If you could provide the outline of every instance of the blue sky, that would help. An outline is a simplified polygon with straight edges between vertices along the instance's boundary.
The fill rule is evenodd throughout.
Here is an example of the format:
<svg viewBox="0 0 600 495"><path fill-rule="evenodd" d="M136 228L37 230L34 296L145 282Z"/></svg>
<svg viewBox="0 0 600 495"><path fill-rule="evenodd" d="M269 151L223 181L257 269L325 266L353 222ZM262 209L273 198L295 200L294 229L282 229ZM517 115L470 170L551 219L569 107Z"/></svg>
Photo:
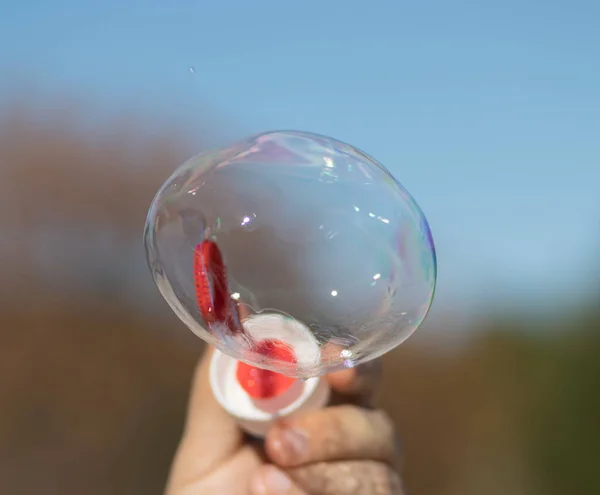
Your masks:
<svg viewBox="0 0 600 495"><path fill-rule="evenodd" d="M438 297L442 303L475 306L483 300L539 305L556 298L577 299L600 273L596 254L600 247L600 5L599 1L415 1L306 0L301 2L249 1L65 1L0 2L0 88L13 78L23 78L50 92L74 91L115 112L124 106L148 109L186 125L192 132L205 126L207 108L216 113L231 138L271 129L292 128L328 134L363 149L385 164L414 195L428 216L438 249L439 265Z"/></svg>

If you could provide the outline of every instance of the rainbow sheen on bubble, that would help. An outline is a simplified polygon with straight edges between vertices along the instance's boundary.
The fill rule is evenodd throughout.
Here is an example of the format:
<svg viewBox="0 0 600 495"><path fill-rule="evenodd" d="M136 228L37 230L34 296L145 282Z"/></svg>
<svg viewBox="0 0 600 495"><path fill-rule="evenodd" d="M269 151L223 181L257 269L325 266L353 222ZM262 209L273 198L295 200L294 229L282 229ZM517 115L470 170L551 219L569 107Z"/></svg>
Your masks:
<svg viewBox="0 0 600 495"><path fill-rule="evenodd" d="M298 131L280 131L261 134L221 149L198 155L181 165L159 190L149 210L145 232L146 252L154 280L171 308L193 332L228 355L260 367L303 379L375 359L400 344L420 326L432 303L436 280L436 254L429 226L418 204L397 180L377 161L356 148L329 137ZM198 307L193 270L195 248L206 240L218 245L227 271L227 296L235 307L243 329L237 333L220 321L207 321ZM261 338L278 338L293 349L297 358L294 363L257 352Z"/></svg>

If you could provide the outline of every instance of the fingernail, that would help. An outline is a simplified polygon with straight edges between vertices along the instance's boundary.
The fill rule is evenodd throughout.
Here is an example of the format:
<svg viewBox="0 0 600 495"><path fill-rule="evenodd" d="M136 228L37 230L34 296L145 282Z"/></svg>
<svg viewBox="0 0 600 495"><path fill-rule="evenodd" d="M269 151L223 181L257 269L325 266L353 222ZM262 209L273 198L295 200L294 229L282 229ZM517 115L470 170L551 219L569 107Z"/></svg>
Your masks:
<svg viewBox="0 0 600 495"><path fill-rule="evenodd" d="M255 495L284 495L289 492L292 486L291 480L282 472L273 466L264 467L261 476L254 479L252 486L252 493Z"/></svg>
<svg viewBox="0 0 600 495"><path fill-rule="evenodd" d="M282 444L282 454L286 456L287 459L291 459L297 462L301 460L305 453L307 442L307 436L303 431L293 428L285 428L281 430L280 436L280 440Z"/></svg>

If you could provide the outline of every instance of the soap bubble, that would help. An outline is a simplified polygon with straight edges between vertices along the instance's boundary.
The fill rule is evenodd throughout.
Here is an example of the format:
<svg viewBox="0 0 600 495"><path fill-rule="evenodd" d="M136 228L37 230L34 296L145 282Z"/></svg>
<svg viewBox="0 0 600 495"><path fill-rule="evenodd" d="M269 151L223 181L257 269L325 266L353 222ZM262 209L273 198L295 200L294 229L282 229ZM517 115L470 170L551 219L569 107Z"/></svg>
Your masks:
<svg viewBox="0 0 600 495"><path fill-rule="evenodd" d="M428 224L417 203L382 165L358 149L329 137L295 131L263 133L228 147L195 156L180 166L159 190L149 210L144 237L149 266L159 290L176 314L194 333L223 352L249 365L298 378L306 378L353 366L381 356L407 339L422 324L432 302L436 280L436 253Z"/></svg>

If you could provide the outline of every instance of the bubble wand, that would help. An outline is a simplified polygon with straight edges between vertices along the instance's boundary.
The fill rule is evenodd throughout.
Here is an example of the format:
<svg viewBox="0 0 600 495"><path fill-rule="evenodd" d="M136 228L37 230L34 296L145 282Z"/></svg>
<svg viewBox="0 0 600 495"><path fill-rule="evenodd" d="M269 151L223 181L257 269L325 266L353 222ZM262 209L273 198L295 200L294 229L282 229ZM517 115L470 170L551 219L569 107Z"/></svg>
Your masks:
<svg viewBox="0 0 600 495"><path fill-rule="evenodd" d="M280 417L307 410L319 408L325 405L329 396L329 389L325 381L318 378L304 381L234 359L216 349L212 357L210 369L210 384L216 399L225 410L237 419L239 425L250 434L260 437L264 435L273 421ZM194 280L199 311L206 321L236 335L244 334L245 330L240 315L239 306L230 296L223 257L216 243L211 240L206 240L196 246L194 254ZM297 362L294 350L288 345L276 338L271 338L266 338L253 344L253 350L257 353L292 364ZM275 321L275 337L281 330L281 322Z"/></svg>

